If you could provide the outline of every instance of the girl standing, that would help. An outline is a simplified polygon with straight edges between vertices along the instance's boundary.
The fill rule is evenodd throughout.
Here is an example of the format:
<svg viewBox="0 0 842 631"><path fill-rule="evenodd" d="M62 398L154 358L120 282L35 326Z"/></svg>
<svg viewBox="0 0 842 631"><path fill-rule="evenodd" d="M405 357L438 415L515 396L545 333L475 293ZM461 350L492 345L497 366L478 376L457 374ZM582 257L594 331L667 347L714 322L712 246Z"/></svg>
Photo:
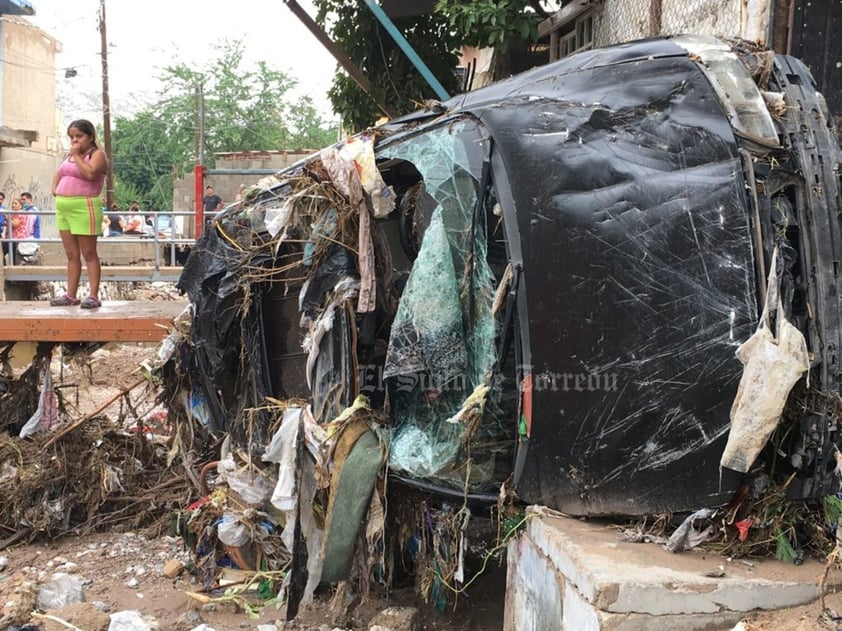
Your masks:
<svg viewBox="0 0 842 631"><path fill-rule="evenodd" d="M63 296L50 300L52 306L79 306L86 309L93 309L102 306L98 296L101 272L101 267L97 251L97 238L101 231L102 209L99 199L107 170L108 156L97 146L94 125L87 120L81 119L71 122L67 131L70 141L70 151L57 170L52 182L52 192L56 199L56 223L67 258L67 291ZM81 257L85 260L89 283L89 295L81 302L77 295L81 274Z"/></svg>

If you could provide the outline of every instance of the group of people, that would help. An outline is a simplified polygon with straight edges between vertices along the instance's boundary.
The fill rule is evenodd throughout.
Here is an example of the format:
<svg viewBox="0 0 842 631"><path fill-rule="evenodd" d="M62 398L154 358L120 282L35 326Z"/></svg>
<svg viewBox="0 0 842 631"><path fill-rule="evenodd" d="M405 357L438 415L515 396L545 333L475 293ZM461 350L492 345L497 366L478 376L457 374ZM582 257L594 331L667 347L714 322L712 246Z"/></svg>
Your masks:
<svg viewBox="0 0 842 631"><path fill-rule="evenodd" d="M110 237L126 235L142 235L147 233L147 227L152 225L151 217L147 218L142 215L138 201L132 201L129 208L128 215L124 217L118 204L112 204L110 211L104 214L102 222L102 234Z"/></svg>
<svg viewBox="0 0 842 631"><path fill-rule="evenodd" d="M0 192L0 238L4 238L3 253L4 257L11 255L13 261L21 248L16 247L14 254L12 248L22 243L18 240L36 239L40 238L40 217L36 214L39 210L34 206L32 193L24 192L10 202L10 209L6 209L6 197L5 192Z"/></svg>

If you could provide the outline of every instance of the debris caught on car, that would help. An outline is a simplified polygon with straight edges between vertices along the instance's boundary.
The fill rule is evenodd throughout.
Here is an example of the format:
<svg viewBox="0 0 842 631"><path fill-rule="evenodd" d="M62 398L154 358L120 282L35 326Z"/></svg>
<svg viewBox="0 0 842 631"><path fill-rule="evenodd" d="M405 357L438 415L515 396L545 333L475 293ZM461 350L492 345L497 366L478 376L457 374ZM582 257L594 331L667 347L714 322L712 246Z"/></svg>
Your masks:
<svg viewBox="0 0 842 631"><path fill-rule="evenodd" d="M484 559L495 558L523 524L521 506L532 503L577 516L690 514L665 543L674 552L713 542L738 547L757 532L770 533L783 555L790 540L790 521L752 518L772 495L776 501L817 500L840 491L837 469L842 312L836 292L840 245L839 147L807 67L791 57L775 56L747 43L678 35L587 51L358 134L257 183L217 216L187 258L178 286L191 300L190 325L173 331L147 375L160 384L171 430L166 462L180 461L198 499L173 517L208 592L222 588L220 567L248 572L257 590L286 600L291 619L320 583L346 582L363 595L400 571L414 573L429 600L442 607L469 583L465 567L478 513L501 526ZM792 339L791 371L778 376L768 354L748 356L754 331L766 336L767 350L781 351L780 334ZM662 542L662 537L628 529L626 536Z"/></svg>

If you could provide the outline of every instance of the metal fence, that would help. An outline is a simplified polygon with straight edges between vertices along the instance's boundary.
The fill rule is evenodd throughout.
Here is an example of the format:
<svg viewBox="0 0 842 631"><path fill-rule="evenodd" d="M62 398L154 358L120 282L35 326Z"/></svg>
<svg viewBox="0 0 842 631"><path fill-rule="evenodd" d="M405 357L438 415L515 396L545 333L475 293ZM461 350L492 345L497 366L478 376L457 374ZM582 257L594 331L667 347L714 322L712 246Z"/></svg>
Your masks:
<svg viewBox="0 0 842 631"><path fill-rule="evenodd" d="M769 0L604 0L594 7L594 46L604 46L657 35L668 35L684 33L731 37L740 37L752 40L764 39L768 30Z"/></svg>
<svg viewBox="0 0 842 631"><path fill-rule="evenodd" d="M195 217L195 211L150 212L152 224L144 234L125 234L118 237L99 237L109 243L145 243L154 245L153 251L152 269L156 271L165 266L176 266L179 262L179 253L195 244L195 239L184 233L182 226L187 223L187 219ZM41 224L41 237L16 239L11 236L12 215L17 214L5 209L3 215L5 219L6 233L2 240L6 265L14 265L25 262L18 248L18 244L36 244L61 243L55 224L55 210L22 211L18 214L39 216ZM207 220L219 213L208 213ZM166 217L167 221L166 227L163 222Z"/></svg>

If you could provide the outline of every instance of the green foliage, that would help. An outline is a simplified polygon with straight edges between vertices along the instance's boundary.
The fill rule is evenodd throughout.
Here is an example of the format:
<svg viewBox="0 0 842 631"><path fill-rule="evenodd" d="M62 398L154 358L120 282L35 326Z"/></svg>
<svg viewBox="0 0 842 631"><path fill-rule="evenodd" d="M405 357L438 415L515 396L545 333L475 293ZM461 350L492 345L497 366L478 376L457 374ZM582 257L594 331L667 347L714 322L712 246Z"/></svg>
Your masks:
<svg viewBox="0 0 842 631"><path fill-rule="evenodd" d="M537 40L537 27L542 18L533 11L525 9L525 2L514 0L475 0L467 2L463 0L437 0L436 10L447 16L452 26L461 33L465 44L480 47L495 47L501 49L507 48L515 38L533 41Z"/></svg>
<svg viewBox="0 0 842 631"><path fill-rule="evenodd" d="M837 525L842 517L842 499L835 495L830 495L822 498L822 505L826 524L830 526Z"/></svg>
<svg viewBox="0 0 842 631"><path fill-rule="evenodd" d="M177 159L186 159L190 152L179 146L180 136L193 137L193 128L179 130L179 128L170 126L168 121L150 109L139 113L133 118L117 118L112 133L112 163L115 176L115 197L123 209L133 199L137 199L144 208L148 203L157 208L168 208L172 207L173 169ZM123 194L122 190L131 190L129 194Z"/></svg>
<svg viewBox="0 0 842 631"><path fill-rule="evenodd" d="M292 134L285 149L292 150L317 150L337 142L338 138L338 128L334 126L327 127L317 124L320 119L310 97L304 97L297 102L290 105L288 118L288 130Z"/></svg>
<svg viewBox="0 0 842 631"><path fill-rule="evenodd" d="M349 129L357 131L367 128L383 115L377 104L384 104L400 115L417 110L425 100L438 98L432 88L370 11L358 2L350 0L314 0L318 11L317 20L324 28L329 18L331 37L341 50L355 63L371 82L371 96L366 95L351 78L343 73L338 73L328 94L335 111L340 113ZM458 81L454 71L458 62L457 52L462 42L444 15L430 14L392 20L394 24L448 93L455 94L458 88Z"/></svg>
<svg viewBox="0 0 842 631"><path fill-rule="evenodd" d="M331 34L331 38L371 81L371 96L365 94L350 77L343 73L337 74L329 95L335 111L341 113L344 122L352 130L360 130L369 126L383 115L377 104L384 104L400 115L418 109L425 100L437 98L430 86L368 9L359 0L314 0L318 9L317 22ZM527 0L437 0L435 13L394 19L394 24L449 94L454 95L459 88L455 71L461 46L493 47L507 59L513 48L527 46L537 40L537 27L542 18L532 7L540 3ZM502 61L502 69L514 69L510 62Z"/></svg>
<svg viewBox="0 0 842 631"><path fill-rule="evenodd" d="M290 92L296 85L292 78L260 61L254 70L243 68L244 43L237 41L224 41L219 49L219 56L202 67L180 63L167 67L159 78L162 85L159 101L131 118L119 118L114 122L112 134L112 158L115 180L134 191L132 197L157 209L169 209L172 205L173 179L192 169L198 160L200 102L204 109L204 165L213 168L213 154L219 152L263 150L317 149L336 141L336 129L325 124L308 97L293 100ZM118 199L123 205L123 197L118 193Z"/></svg>
<svg viewBox="0 0 842 631"><path fill-rule="evenodd" d="M519 510L509 515L503 520L502 526L503 534L504 532L503 542L507 543L509 539L519 535L526 527L526 514L521 510Z"/></svg>
<svg viewBox="0 0 842 631"><path fill-rule="evenodd" d="M777 559L790 563L794 563L797 557L797 554L787 535L787 531L783 530L779 530L775 533L776 547L775 555Z"/></svg>
<svg viewBox="0 0 842 631"><path fill-rule="evenodd" d="M137 200L140 204L142 209L146 209L146 203L143 196L133 185L124 183L116 179L114 189L115 189L114 194L115 202L119 205L122 210L128 209L132 201Z"/></svg>

